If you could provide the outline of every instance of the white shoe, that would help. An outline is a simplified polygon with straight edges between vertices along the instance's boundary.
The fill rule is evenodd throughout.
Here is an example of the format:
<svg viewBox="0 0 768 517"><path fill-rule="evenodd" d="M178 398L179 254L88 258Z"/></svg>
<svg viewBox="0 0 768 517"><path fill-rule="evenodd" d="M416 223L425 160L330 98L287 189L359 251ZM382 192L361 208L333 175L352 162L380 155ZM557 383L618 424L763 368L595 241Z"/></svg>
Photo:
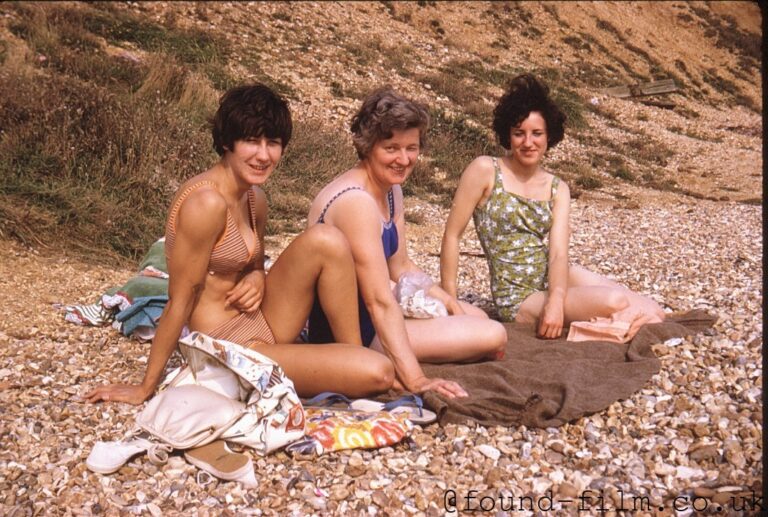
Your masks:
<svg viewBox="0 0 768 517"><path fill-rule="evenodd" d="M163 464L167 461L169 453L173 450L170 445L152 442L142 438L136 438L129 441L97 442L94 446L86 461L86 465L91 471L103 474L110 474L117 471L132 457L142 453L147 452L151 462L155 464Z"/></svg>

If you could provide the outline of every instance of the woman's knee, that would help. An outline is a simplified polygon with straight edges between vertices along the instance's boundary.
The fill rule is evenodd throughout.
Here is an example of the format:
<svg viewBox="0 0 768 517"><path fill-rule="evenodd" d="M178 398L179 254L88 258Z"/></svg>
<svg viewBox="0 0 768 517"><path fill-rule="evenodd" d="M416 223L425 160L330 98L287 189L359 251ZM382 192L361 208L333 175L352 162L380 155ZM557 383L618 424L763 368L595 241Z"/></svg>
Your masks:
<svg viewBox="0 0 768 517"><path fill-rule="evenodd" d="M612 289L606 298L605 302L608 308L610 313L612 313L626 309L630 304L628 296L625 293L618 289Z"/></svg>
<svg viewBox="0 0 768 517"><path fill-rule="evenodd" d="M651 298L644 295L643 300L647 306L647 310L651 315L652 319L651 322L662 322L665 320L666 316L663 309L660 304Z"/></svg>
<svg viewBox="0 0 768 517"><path fill-rule="evenodd" d="M305 232L306 238L310 241L313 251L324 257L331 257L335 259L342 257L346 258L351 257L351 250L348 242L344 234L338 229L332 226L325 224L317 224Z"/></svg>
<svg viewBox="0 0 768 517"><path fill-rule="evenodd" d="M385 356L376 352L372 352L377 356L369 358L365 362L363 374L365 378L363 382L369 388L372 393L379 393L387 391L392 388L395 377L394 367L391 361Z"/></svg>
<svg viewBox="0 0 768 517"><path fill-rule="evenodd" d="M526 325L535 324L537 320L538 315L533 312L530 308L525 305L522 305L515 316L514 321L517 323Z"/></svg>
<svg viewBox="0 0 768 517"><path fill-rule="evenodd" d="M483 341L487 350L490 355L496 356L505 350L508 339L507 331L503 324L497 321L488 319L489 320L483 320L484 331L484 339Z"/></svg>

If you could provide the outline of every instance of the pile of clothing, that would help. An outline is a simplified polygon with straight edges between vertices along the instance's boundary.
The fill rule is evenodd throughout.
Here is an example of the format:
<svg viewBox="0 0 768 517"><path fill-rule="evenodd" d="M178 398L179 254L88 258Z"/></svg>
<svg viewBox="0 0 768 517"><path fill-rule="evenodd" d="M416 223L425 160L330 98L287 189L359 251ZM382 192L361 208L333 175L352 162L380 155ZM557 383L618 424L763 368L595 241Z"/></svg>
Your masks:
<svg viewBox="0 0 768 517"><path fill-rule="evenodd" d="M141 262L137 274L121 286L111 288L101 295L95 303L88 305L69 305L64 307L66 320L79 325L102 326L110 324L124 335L143 341L150 341L154 336L157 322L168 301L168 274L165 253L165 237L155 242Z"/></svg>

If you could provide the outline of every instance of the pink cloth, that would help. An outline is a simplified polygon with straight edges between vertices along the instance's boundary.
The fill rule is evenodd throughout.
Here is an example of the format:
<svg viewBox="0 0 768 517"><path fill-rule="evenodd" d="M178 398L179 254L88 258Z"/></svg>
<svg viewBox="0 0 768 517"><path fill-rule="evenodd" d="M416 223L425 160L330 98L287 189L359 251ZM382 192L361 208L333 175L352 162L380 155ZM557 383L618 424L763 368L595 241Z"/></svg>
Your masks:
<svg viewBox="0 0 768 517"><path fill-rule="evenodd" d="M567 341L604 341L618 343L625 343L630 340L627 334L630 327L630 322L620 321L613 321L609 318L594 318L589 321L579 321L571 323Z"/></svg>

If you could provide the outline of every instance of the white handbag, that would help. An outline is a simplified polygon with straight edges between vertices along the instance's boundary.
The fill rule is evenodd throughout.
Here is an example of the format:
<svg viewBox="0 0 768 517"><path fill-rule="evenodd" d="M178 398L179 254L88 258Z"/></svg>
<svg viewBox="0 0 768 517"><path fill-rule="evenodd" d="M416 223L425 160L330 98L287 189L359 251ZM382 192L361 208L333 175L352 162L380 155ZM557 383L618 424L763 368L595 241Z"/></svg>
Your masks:
<svg viewBox="0 0 768 517"><path fill-rule="evenodd" d="M204 445L216 439L221 439L247 445L262 456L302 437L305 431L304 411L294 387L277 363L253 350L229 341L215 339L198 332L194 332L179 341L179 349L187 364L169 383L167 388L154 397L136 418L136 424L160 440L181 449Z"/></svg>

